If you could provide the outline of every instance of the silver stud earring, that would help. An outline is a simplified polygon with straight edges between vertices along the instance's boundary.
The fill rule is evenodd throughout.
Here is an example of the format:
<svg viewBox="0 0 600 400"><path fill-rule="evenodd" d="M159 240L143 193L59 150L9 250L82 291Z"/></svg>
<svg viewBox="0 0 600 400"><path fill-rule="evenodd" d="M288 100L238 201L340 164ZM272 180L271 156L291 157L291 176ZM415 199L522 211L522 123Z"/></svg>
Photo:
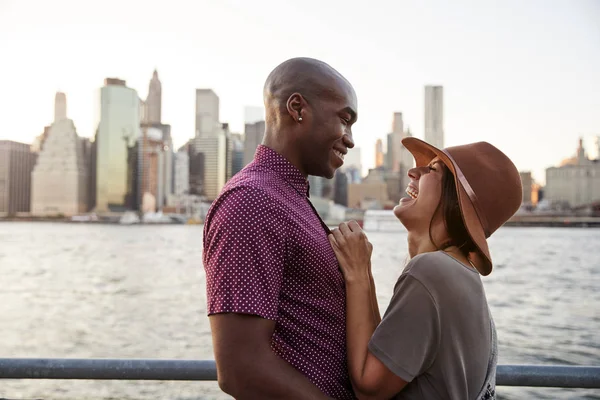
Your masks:
<svg viewBox="0 0 600 400"><path fill-rule="evenodd" d="M302 117L299 117L298 119L298 123L299 122L303 120Z"/></svg>

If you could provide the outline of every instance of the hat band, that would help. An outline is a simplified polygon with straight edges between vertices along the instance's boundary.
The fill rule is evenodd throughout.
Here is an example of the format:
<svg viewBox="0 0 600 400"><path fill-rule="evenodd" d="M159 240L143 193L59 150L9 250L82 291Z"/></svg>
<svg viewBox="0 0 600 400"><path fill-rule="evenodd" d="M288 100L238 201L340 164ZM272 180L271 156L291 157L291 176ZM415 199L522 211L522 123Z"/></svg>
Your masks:
<svg viewBox="0 0 600 400"><path fill-rule="evenodd" d="M461 184L474 207L484 231L485 236L487 239L490 235L489 226L485 214L481 211L480 204L476 195L463 173L454 159L446 149L440 149L450 160L453 164L455 169L456 177Z"/></svg>

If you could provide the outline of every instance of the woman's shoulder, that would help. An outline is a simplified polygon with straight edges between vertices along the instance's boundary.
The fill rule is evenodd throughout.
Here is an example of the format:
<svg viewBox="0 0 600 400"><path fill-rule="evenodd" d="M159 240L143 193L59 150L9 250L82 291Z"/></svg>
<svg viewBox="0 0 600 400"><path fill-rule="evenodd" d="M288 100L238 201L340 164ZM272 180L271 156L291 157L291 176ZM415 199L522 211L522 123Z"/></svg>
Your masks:
<svg viewBox="0 0 600 400"><path fill-rule="evenodd" d="M477 272L466 266L443 251L437 251L433 252L423 253L412 258L407 265L403 274L408 274L427 286L430 283L436 283L440 281L445 281L450 278L455 277L459 274L464 274L475 277L478 276Z"/></svg>
<svg viewBox="0 0 600 400"><path fill-rule="evenodd" d="M405 272L410 272L434 270L439 268L449 266L447 265L457 262L443 251L435 251L420 254L412 258L408 263L406 267Z"/></svg>

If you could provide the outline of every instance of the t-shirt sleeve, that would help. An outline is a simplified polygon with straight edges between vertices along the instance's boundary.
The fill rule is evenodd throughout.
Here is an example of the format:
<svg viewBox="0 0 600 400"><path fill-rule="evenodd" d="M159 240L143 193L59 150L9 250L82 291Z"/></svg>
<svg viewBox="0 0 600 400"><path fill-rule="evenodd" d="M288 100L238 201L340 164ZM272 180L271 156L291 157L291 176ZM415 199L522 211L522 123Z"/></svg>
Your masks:
<svg viewBox="0 0 600 400"><path fill-rule="evenodd" d="M206 274L207 300L207 314L232 313L253 314L267 319L276 319L278 315L279 296L285 264L285 222L279 205L261 189L241 187L232 190L217 200L213 210L209 211L206 221L209 225L205 228L203 262Z"/></svg>
<svg viewBox="0 0 600 400"><path fill-rule="evenodd" d="M435 303L429 292L418 279L406 272L400 276L395 288L393 296L380 324L376 329L369 343L369 350L392 372L407 382L411 382L416 376L421 374L429 368L435 358L439 344L440 334L439 314Z"/></svg>

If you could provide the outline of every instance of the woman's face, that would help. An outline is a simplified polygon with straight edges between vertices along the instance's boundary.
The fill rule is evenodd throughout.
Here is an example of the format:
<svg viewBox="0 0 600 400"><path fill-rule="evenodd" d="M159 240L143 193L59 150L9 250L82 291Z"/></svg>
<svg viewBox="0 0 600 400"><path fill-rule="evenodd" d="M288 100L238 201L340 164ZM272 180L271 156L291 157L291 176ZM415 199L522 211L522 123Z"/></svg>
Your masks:
<svg viewBox="0 0 600 400"><path fill-rule="evenodd" d="M445 168L447 168L437 156L426 166L409 169L408 175L411 180L406 190L410 197L401 199L399 204L394 209L394 213L406 228L409 232L423 234L429 232L430 226L434 215L440 203L442 192L442 180Z"/></svg>

